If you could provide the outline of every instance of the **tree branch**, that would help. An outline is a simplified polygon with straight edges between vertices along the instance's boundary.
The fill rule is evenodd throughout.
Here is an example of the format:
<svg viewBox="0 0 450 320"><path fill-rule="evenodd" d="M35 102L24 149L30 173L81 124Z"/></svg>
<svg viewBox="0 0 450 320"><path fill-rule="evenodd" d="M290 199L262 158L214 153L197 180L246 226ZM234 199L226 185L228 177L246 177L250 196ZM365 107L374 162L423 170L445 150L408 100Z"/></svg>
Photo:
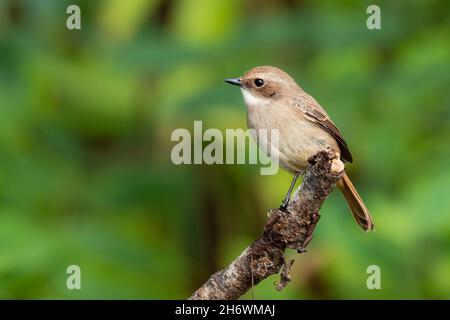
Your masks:
<svg viewBox="0 0 450 320"><path fill-rule="evenodd" d="M270 210L270 216L265 226L263 234L248 247L226 268L212 275L189 299L195 300L208 299L237 299L254 285L271 275L281 271L280 280L276 285L277 290L283 289L290 280L289 271L293 261L285 262L284 253L287 248L295 249L300 253L305 252L319 218L319 210L322 204L344 172L344 165L335 155L322 151L317 154L309 160L310 164L307 169L300 188L295 192L294 196L285 212L275 209Z"/></svg>

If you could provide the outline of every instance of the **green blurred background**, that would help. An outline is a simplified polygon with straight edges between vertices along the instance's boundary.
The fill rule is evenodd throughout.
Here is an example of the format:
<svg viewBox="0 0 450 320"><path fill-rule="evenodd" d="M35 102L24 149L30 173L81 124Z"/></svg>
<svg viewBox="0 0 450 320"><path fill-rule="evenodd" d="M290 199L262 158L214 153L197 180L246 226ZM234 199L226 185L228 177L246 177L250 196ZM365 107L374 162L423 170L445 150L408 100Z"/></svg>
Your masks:
<svg viewBox="0 0 450 320"><path fill-rule="evenodd" d="M271 277L254 289L256 299L361 298L450 298L450 126L450 3L446 1L375 1L381 8L382 30L368 30L366 9L373 1L320 1L154 0L53 1L0 0L0 298L140 298L145 299L186 298L214 272L230 263L263 229L267 209L278 206L290 182L290 175L281 171L275 176L260 176L258 165L173 165L170 159L172 130L182 127L192 130L194 120L203 120L203 128L246 128L245 108L239 91L223 83L223 78L237 76L256 65L275 65L286 70L325 107L346 138L355 159L348 172L374 216L377 231L366 235L354 222L341 195L334 192L322 208L322 216L307 254L288 253L296 258L289 286L282 292L275 291L273 283L279 277ZM69 31L66 27L66 7L72 3L81 6L82 30ZM66 268L73 263L81 267L81 290L66 290ZM381 290L366 289L366 268L373 264L381 266Z"/></svg>

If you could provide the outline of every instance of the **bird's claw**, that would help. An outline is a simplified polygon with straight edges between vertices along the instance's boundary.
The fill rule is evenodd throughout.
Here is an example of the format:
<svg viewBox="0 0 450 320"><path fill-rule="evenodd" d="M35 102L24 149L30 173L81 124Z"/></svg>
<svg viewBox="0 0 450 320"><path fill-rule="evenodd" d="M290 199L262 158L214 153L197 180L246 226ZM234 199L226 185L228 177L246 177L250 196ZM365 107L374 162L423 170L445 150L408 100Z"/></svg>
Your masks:
<svg viewBox="0 0 450 320"><path fill-rule="evenodd" d="M286 212L287 208L289 204L289 200L283 200L283 201L280 206L279 209L280 211L285 212Z"/></svg>

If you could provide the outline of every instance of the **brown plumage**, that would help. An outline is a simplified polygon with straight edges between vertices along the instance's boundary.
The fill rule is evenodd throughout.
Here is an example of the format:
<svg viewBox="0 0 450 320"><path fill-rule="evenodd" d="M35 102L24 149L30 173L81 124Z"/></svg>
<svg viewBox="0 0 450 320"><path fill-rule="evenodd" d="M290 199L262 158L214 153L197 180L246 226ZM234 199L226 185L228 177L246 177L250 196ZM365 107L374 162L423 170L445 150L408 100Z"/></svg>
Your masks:
<svg viewBox="0 0 450 320"><path fill-rule="evenodd" d="M284 169L296 175L306 169L309 158L322 150L332 150L340 155L341 160L352 163L353 159L346 142L341 133L325 111L315 99L301 89L293 79L285 72L277 68L269 66L265 66L252 69L239 78L225 80L229 83L240 86L248 111L248 127L257 130L262 129L269 130L278 129L280 139L278 148L276 152L279 165ZM345 173L338 185L344 196L358 224L366 231L374 229L373 221L367 208L348 177ZM268 141L261 139L257 135L257 142L265 152L269 151ZM285 200L291 196L289 191ZM282 207L287 206L284 200Z"/></svg>

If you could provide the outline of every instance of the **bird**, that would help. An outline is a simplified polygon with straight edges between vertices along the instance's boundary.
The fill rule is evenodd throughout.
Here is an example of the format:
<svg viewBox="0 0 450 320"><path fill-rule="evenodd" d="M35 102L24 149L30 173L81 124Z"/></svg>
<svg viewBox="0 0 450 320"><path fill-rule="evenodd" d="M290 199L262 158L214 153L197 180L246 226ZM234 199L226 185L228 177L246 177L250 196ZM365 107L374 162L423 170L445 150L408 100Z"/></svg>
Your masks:
<svg viewBox="0 0 450 320"><path fill-rule="evenodd" d="M310 95L304 91L288 73L276 67L270 66L259 66L251 69L238 78L228 78L224 81L240 88L247 110L247 126L255 132L262 130L278 130L279 140L276 152L278 163L281 168L294 175L292 182L280 206L280 210L286 210L289 203L292 191L299 176L304 173L308 165L308 159L320 151L332 151L345 163L352 163L353 159L348 146L343 136L322 106ZM374 229L374 224L370 213L347 174L344 172L342 178L338 181L337 186L344 196L356 221L366 232ZM267 139L260 139L254 137L262 150L267 153L269 149Z"/></svg>

